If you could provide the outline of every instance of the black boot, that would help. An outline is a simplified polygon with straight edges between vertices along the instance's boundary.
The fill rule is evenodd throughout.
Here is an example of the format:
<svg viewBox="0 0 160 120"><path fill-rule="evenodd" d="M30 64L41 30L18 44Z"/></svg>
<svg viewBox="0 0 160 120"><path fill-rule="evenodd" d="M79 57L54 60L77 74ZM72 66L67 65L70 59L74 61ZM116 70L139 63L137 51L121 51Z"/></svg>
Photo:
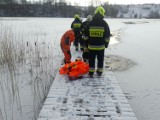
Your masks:
<svg viewBox="0 0 160 120"><path fill-rule="evenodd" d="M92 78L94 73L95 72L89 72L89 77Z"/></svg>
<svg viewBox="0 0 160 120"><path fill-rule="evenodd" d="M97 75L100 76L102 75L102 72L96 71Z"/></svg>
<svg viewBox="0 0 160 120"><path fill-rule="evenodd" d="M75 48L76 51L78 51L78 48Z"/></svg>

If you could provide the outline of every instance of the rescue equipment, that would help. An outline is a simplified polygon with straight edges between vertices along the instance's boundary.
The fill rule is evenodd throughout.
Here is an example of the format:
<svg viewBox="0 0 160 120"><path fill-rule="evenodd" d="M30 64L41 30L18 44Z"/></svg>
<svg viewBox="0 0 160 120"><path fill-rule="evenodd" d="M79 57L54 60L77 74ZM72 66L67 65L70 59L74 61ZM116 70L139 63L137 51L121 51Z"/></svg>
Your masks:
<svg viewBox="0 0 160 120"><path fill-rule="evenodd" d="M59 73L64 75L68 75L69 80L74 80L79 78L83 78L83 74L84 76L87 72L88 74L89 68L89 64L85 62L84 62L80 59L76 59L76 61L74 62L69 63L64 65L64 66L60 68Z"/></svg>

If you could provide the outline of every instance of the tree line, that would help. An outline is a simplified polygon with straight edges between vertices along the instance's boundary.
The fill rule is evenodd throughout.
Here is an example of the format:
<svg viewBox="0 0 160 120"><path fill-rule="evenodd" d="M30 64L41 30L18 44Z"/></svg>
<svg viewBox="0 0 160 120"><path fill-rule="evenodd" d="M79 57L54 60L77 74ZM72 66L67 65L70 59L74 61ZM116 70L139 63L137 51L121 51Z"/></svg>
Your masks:
<svg viewBox="0 0 160 120"><path fill-rule="evenodd" d="M0 0L0 16L3 17L73 17L75 13L76 14L80 14L83 17L85 17L90 14L93 15L95 10L95 7L93 6L82 7L78 6L74 6L70 4L66 4L68 3L64 1L66 0L61 0L58 2L55 1L57 0L48 0L37 2L32 3L25 0L18 0L20 1L12 0ZM117 16L118 12L118 7L114 7L116 6L114 5L105 4L101 6L103 6L107 12L106 11L106 16L115 17Z"/></svg>

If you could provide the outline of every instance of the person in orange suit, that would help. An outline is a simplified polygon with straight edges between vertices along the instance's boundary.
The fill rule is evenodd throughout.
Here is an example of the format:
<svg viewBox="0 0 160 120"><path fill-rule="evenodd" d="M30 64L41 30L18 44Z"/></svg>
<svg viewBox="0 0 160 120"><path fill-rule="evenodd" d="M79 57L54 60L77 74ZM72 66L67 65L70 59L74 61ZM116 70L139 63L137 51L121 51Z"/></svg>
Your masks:
<svg viewBox="0 0 160 120"><path fill-rule="evenodd" d="M67 64L65 63L70 63L71 61L71 52L70 51L71 43L74 41L75 37L73 30L70 30L66 31L63 35L61 39L60 45L63 53L64 53L64 63Z"/></svg>

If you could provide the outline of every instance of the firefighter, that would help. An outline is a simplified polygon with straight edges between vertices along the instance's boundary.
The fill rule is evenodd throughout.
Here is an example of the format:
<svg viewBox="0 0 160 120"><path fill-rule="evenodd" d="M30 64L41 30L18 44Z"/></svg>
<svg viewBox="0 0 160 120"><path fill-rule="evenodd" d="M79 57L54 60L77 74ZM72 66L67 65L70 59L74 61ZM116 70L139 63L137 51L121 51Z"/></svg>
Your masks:
<svg viewBox="0 0 160 120"><path fill-rule="evenodd" d="M83 32L85 28L89 23L92 19L92 16L90 15L88 15L86 20L82 23L83 25L83 30L82 30Z"/></svg>
<svg viewBox="0 0 160 120"><path fill-rule="evenodd" d="M84 38L85 32L84 34L85 30L86 27L92 19L92 16L90 15L88 15L86 21L83 22L82 37L83 35L82 39L84 40ZM84 62L88 62L88 53L89 55L88 47L87 49L84 45L83 55L82 53L83 60Z"/></svg>
<svg viewBox="0 0 160 120"><path fill-rule="evenodd" d="M79 45L80 43L80 47L81 51L83 51L83 47L82 34L82 20L81 22L80 17L77 13L74 17L76 19L72 22L71 27L73 30L75 34L75 39L74 43L76 51L80 50L79 49Z"/></svg>
<svg viewBox="0 0 160 120"><path fill-rule="evenodd" d="M103 19L105 15L105 11L103 7L101 6L99 6L95 11L95 12L94 16L92 20L86 28L85 30L85 34L84 38L85 42L85 47L88 48L89 52L89 76L92 77L93 77L95 70L95 61L97 58L97 67L96 71L98 76L101 76L103 72L104 54L105 48L107 48L110 40L110 30L108 25L106 21L104 20Z"/></svg>
<svg viewBox="0 0 160 120"><path fill-rule="evenodd" d="M69 30L67 31L63 34L63 35L61 39L61 43L60 44L62 51L64 54L64 63L67 64L65 63L70 63L71 61L71 54L70 50L71 42L73 42L75 38L73 30Z"/></svg>

